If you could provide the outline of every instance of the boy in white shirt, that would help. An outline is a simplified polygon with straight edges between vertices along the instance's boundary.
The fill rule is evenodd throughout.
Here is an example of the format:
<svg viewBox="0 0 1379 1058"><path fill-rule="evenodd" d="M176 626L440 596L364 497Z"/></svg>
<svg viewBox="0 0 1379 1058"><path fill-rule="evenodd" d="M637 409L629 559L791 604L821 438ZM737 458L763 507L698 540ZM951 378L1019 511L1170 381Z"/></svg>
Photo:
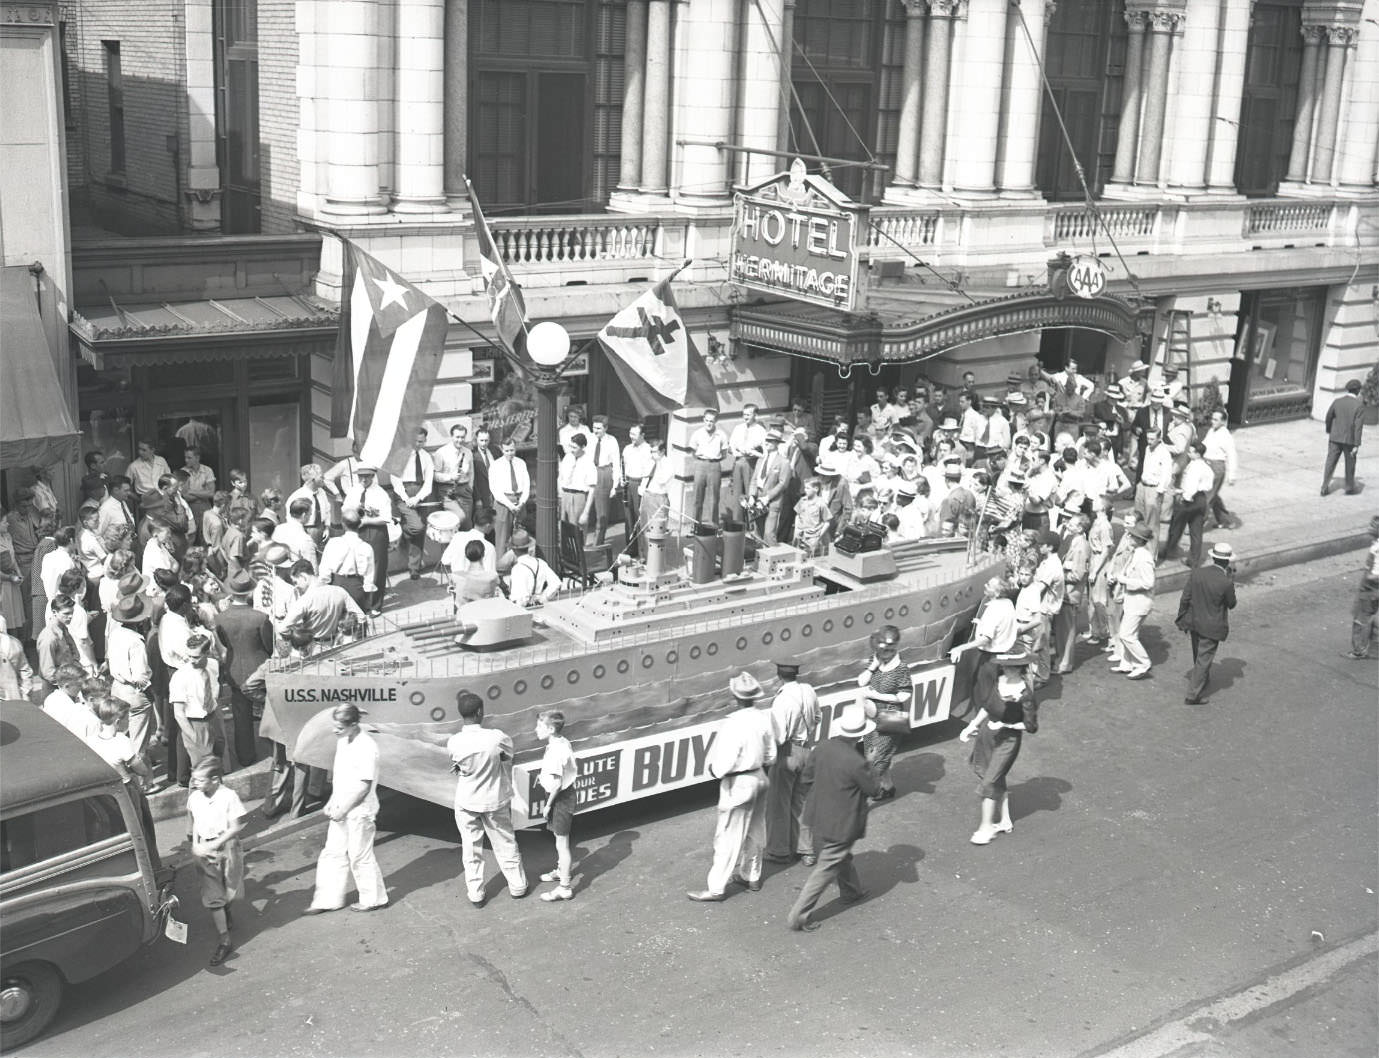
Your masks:
<svg viewBox="0 0 1379 1058"><path fill-rule="evenodd" d="M189 839L200 879L202 905L210 910L219 935L219 942L210 959L210 966L220 965L231 952L230 932L233 927L231 904L243 891L244 873L243 853L238 836L242 830L248 813L238 795L221 781L223 772L219 761L214 757L205 757L194 767L191 780L192 790L188 795Z"/></svg>
<svg viewBox="0 0 1379 1058"><path fill-rule="evenodd" d="M563 711L545 710L538 716L535 729L537 737L546 741L546 748L536 780L547 793L546 812L547 825L554 837L557 851L557 868L540 876L542 881L556 882L556 887L540 896L543 901L552 902L572 899L571 874L571 829L577 801L575 786L577 767L571 744L562 734L565 721Z"/></svg>

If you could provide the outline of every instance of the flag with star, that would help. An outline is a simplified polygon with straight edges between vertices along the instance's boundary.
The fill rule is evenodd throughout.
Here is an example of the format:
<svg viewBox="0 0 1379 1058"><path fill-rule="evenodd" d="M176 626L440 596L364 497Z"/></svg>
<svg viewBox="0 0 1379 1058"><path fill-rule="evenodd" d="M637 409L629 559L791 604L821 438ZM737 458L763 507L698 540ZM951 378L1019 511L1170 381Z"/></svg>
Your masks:
<svg viewBox="0 0 1379 1058"><path fill-rule="evenodd" d="M694 344L678 310L670 284L677 270L616 314L596 336L638 412L643 416L660 415L686 407L717 407L716 390L707 366Z"/></svg>
<svg viewBox="0 0 1379 1058"><path fill-rule="evenodd" d="M491 317L502 345L519 360L529 364L525 348L527 328L527 318L524 300L521 290L511 275L494 241L472 185L466 176L465 182L474 216L481 274L485 284Z"/></svg>
<svg viewBox="0 0 1379 1058"><path fill-rule="evenodd" d="M428 407L442 359L448 324L446 308L351 242L342 238L344 259L341 305L334 363L332 406L332 437L353 437L360 460L401 475L416 432Z"/></svg>

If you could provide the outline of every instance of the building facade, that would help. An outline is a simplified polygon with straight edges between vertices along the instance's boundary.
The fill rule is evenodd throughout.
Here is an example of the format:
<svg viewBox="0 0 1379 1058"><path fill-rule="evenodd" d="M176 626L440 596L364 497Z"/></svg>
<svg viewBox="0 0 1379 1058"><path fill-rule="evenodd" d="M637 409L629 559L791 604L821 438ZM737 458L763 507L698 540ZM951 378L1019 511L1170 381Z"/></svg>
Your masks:
<svg viewBox="0 0 1379 1058"><path fill-rule="evenodd" d="M143 196L170 198L168 230L268 237L306 230L345 235L447 304L457 318L431 412L436 429L484 415L515 417L517 382L493 347L464 178L471 178L533 319L561 321L579 346L652 281L689 260L675 291L699 347L718 352L713 368L728 421L746 401L776 412L801 394L824 416L870 400L870 389L926 377L949 384L971 369L981 386L998 387L1011 369L1077 358L1091 374L1120 374L1141 354L1185 368L1194 394L1216 382L1236 423L1321 413L1346 380L1365 374L1379 348L1379 0L533 0L186 0L175 23L125 2L87 0L68 13L68 83L78 82L73 191L105 229L128 232L144 225ZM955 290L987 302L1042 290L1050 256L1089 253L1105 265L1111 292L1135 302L1137 333L1126 339L1061 321L907 356L886 342L861 372L831 354L808 356L817 330L857 350L869 311L829 319L770 305L728 280L734 190L785 169L796 154L871 211L860 249L883 329L937 308ZM309 356L310 427L301 457L333 458L345 444L328 436L331 349L323 342ZM599 353L580 358L567 397L626 422L633 413ZM315 292L329 301L339 287L339 242L324 238ZM681 445L698 409L652 426ZM125 138L122 186L116 175L116 124Z"/></svg>

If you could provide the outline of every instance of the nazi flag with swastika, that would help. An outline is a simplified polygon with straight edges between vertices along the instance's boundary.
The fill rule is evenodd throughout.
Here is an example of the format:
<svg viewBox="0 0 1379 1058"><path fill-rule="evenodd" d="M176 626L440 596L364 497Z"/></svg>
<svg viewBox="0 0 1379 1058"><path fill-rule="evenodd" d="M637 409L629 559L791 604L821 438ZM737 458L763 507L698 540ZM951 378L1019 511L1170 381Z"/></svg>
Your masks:
<svg viewBox="0 0 1379 1058"><path fill-rule="evenodd" d="M667 277L616 314L598 334L598 339L639 413L644 416L663 414L686 407L717 407L717 400L713 380L680 315Z"/></svg>

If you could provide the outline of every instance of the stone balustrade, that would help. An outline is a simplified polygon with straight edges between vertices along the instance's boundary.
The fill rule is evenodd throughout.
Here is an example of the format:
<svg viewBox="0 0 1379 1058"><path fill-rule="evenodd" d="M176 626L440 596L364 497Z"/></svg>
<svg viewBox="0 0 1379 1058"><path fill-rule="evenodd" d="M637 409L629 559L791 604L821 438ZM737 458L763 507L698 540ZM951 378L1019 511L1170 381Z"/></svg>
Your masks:
<svg viewBox="0 0 1379 1058"><path fill-rule="evenodd" d="M1260 235L1325 235L1331 230L1335 204L1328 202L1304 202L1280 200L1249 205L1244 212L1243 236L1247 238Z"/></svg>
<svg viewBox="0 0 1379 1058"><path fill-rule="evenodd" d="M1086 206L1052 207L1047 214L1045 244L1049 246L1065 246L1072 242L1106 237L1107 232L1119 242L1129 242L1137 244L1154 243L1158 238L1163 209L1159 204L1118 204L1102 203L1096 211Z"/></svg>

